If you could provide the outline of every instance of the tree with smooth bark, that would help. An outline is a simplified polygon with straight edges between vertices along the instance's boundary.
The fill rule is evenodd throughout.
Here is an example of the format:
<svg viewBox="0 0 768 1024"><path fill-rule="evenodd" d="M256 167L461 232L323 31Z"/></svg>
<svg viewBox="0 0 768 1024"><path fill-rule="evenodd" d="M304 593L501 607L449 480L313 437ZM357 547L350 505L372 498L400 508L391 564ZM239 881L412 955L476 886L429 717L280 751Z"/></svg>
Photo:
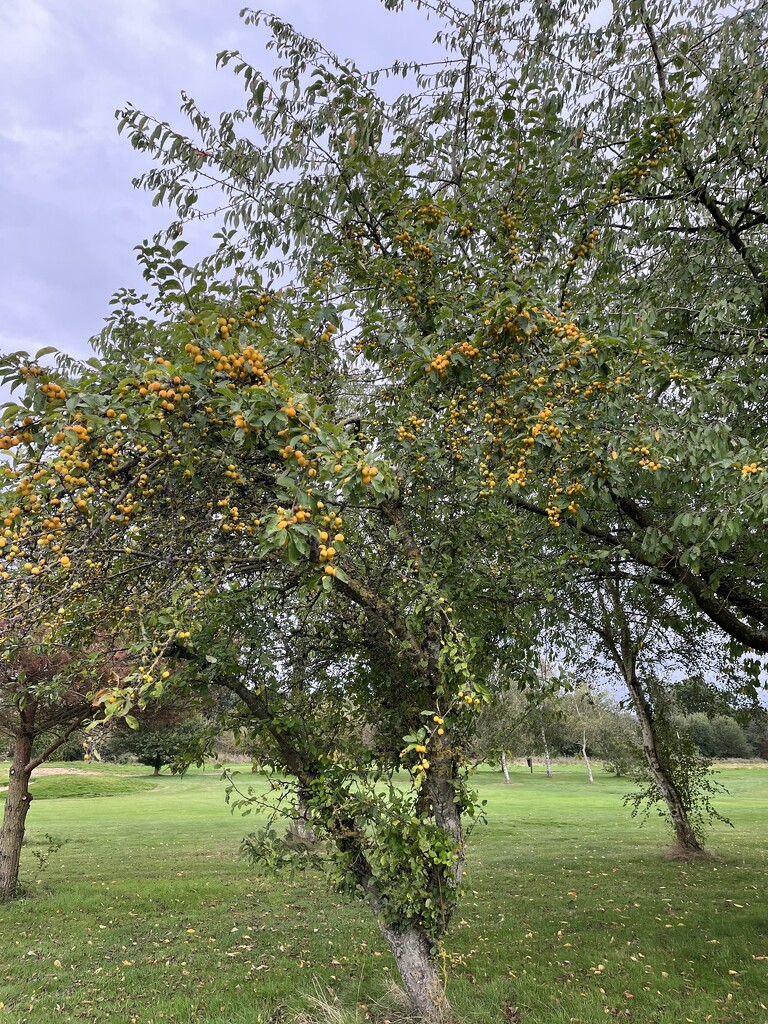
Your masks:
<svg viewBox="0 0 768 1024"><path fill-rule="evenodd" d="M674 604L660 609L657 597L642 577L622 579L619 572L605 578L592 596L572 597L571 611L582 627L574 636L570 654L595 671L605 671L606 664L614 666L627 689L640 729L645 770L632 773L644 786L641 794L631 797L636 809L643 803L662 801L675 838L675 847L681 856L695 856L703 852L704 828L713 817L719 817L710 800L717 787L707 774L711 763L699 757L693 745L674 728L670 693L659 677L682 666L691 667L707 662L710 669L720 661L738 672L738 663L730 660L704 620L680 619ZM598 641L591 655L577 652L578 641L588 642L590 637Z"/></svg>

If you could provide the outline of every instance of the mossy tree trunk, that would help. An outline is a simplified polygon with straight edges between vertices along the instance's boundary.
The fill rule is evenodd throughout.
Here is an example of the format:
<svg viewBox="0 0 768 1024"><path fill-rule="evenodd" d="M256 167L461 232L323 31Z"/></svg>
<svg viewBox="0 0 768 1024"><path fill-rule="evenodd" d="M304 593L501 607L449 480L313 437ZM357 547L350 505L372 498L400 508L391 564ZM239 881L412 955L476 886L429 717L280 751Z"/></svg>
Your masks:
<svg viewBox="0 0 768 1024"><path fill-rule="evenodd" d="M17 893L22 845L24 840L26 819L32 797L29 791L31 770L33 735L22 730L14 738L13 760L9 773L8 787L2 825L0 829L0 902L6 902L12 899Z"/></svg>

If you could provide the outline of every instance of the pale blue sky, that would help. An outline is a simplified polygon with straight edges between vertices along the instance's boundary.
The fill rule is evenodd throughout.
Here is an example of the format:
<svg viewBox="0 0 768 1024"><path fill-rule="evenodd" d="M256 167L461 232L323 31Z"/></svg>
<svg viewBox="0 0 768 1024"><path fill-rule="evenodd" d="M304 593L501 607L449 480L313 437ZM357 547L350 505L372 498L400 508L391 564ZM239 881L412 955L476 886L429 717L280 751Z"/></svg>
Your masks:
<svg viewBox="0 0 768 1024"><path fill-rule="evenodd" d="M87 339L98 331L112 293L120 286L140 285L132 248L168 222L169 213L152 209L149 196L134 191L130 179L150 164L116 133L114 110L128 102L161 118L176 119L181 89L193 95L204 109L216 114L239 103L243 93L231 72L215 69L215 54L222 49L240 49L255 64L271 69L276 56L260 51L258 34L238 19L243 0L2 0L0 7L0 179L2 272L0 276L0 350L35 349L51 344L70 352L85 353ZM338 52L354 57L362 67L374 67L427 55L436 25L413 11L393 15L377 0L266 0L264 4Z"/></svg>

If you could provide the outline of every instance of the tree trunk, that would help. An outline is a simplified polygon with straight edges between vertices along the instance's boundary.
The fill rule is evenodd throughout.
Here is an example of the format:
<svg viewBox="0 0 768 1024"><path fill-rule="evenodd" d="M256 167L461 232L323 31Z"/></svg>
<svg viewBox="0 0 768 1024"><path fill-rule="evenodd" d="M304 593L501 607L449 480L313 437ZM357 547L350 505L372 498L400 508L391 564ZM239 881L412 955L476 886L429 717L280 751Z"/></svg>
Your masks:
<svg viewBox="0 0 768 1024"><path fill-rule="evenodd" d="M698 854L703 852L690 821L681 796L673 780L669 777L659 753L655 730L653 713L636 673L633 659L625 659L625 680L640 722L644 756L668 810L678 847L682 853Z"/></svg>
<svg viewBox="0 0 768 1024"><path fill-rule="evenodd" d="M453 886L457 892L461 888L464 854L464 841L461 811L456 802L453 773L455 766L449 749L444 743L435 747L433 755L435 766L427 775L427 785L435 824L452 838L456 851L456 858L453 869Z"/></svg>
<svg viewBox="0 0 768 1024"><path fill-rule="evenodd" d="M587 768L589 784L594 784L594 779L590 761L587 753L586 730L583 730L582 739L582 754Z"/></svg>
<svg viewBox="0 0 768 1024"><path fill-rule="evenodd" d="M0 902L7 902L15 896L18 884L21 851L25 833L25 822L31 799L29 788L31 771L28 767L32 753L32 736L21 732L15 738L13 762L9 772L9 781L2 825L0 829Z"/></svg>
<svg viewBox="0 0 768 1024"><path fill-rule="evenodd" d="M623 676L640 722L644 755L657 787L667 807L676 839L677 849L684 854L696 855L704 852L691 824L680 793L666 769L657 744L654 710L637 675L637 652L639 648L633 639L616 581L611 584L606 583L606 591L610 600L611 608L604 607L604 620L610 625L602 635L607 641L613 657Z"/></svg>
<svg viewBox="0 0 768 1024"><path fill-rule="evenodd" d="M541 735L545 759L546 773L547 778L551 778L552 776L551 760L546 735L543 725L541 728Z"/></svg>
<svg viewBox="0 0 768 1024"><path fill-rule="evenodd" d="M160 775L160 765L154 763L153 768L153 776L157 777L158 776Z"/></svg>
<svg viewBox="0 0 768 1024"><path fill-rule="evenodd" d="M299 787L297 794L297 808L295 817L293 823L293 831L297 839L304 843L313 844L317 840L311 822L311 814L308 807L306 791Z"/></svg>
<svg viewBox="0 0 768 1024"><path fill-rule="evenodd" d="M422 931L414 927L400 928L383 924L379 920L379 927L392 952L407 994L414 1011L420 1019L431 1024L442 1024L450 1019L450 1009L438 967L432 955L432 940Z"/></svg>
<svg viewBox="0 0 768 1024"><path fill-rule="evenodd" d="M445 995L443 981L433 953L435 942L422 928L412 925L399 927L385 923L381 910L381 904L375 894L369 893L370 899L379 927L393 954L405 989L415 1014L427 1024L440 1024L451 1019L450 1007ZM455 766L449 747L437 742L432 753L433 765L426 778L426 792L435 824L452 838L456 851L456 857L448 884L454 892L443 892L443 899L445 911L443 927L447 927L462 880L464 855L464 842L461 812L456 800L454 776Z"/></svg>
<svg viewBox="0 0 768 1024"><path fill-rule="evenodd" d="M502 750L501 755L501 766L504 778L506 784L511 784L511 782L508 767L506 752Z"/></svg>

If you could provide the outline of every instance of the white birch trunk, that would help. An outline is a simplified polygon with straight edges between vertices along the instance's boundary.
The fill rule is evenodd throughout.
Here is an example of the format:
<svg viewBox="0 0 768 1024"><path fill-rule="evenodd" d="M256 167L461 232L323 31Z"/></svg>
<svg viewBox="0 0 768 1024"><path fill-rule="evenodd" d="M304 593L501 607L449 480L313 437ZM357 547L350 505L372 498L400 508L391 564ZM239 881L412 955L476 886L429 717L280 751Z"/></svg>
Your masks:
<svg viewBox="0 0 768 1024"><path fill-rule="evenodd" d="M545 759L546 775L550 779L552 776L551 760L544 727L542 725L541 730L541 735Z"/></svg>
<svg viewBox="0 0 768 1024"><path fill-rule="evenodd" d="M589 783L594 784L594 779L590 761L587 753L586 730L583 730L582 739L582 754L587 770Z"/></svg>

